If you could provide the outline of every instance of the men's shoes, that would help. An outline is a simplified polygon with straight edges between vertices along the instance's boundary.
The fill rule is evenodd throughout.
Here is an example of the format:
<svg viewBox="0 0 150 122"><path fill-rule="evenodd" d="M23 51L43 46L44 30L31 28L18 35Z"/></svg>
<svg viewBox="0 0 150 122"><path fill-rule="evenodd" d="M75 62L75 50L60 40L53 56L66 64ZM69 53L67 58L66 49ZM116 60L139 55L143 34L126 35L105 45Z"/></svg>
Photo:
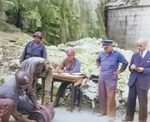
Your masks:
<svg viewBox="0 0 150 122"><path fill-rule="evenodd" d="M56 100L53 104L53 107L58 107L59 105L59 101Z"/></svg>
<svg viewBox="0 0 150 122"><path fill-rule="evenodd" d="M106 116L106 113L100 113L96 116L99 117Z"/></svg>
<svg viewBox="0 0 150 122"><path fill-rule="evenodd" d="M56 100L53 104L53 107L58 107L59 105L60 96L56 96Z"/></svg>
<svg viewBox="0 0 150 122"><path fill-rule="evenodd" d="M130 120L124 118L123 120L122 118L122 122L132 122L134 121Z"/></svg>
<svg viewBox="0 0 150 122"><path fill-rule="evenodd" d="M110 122L114 122L115 121L115 117L109 117L108 120Z"/></svg>

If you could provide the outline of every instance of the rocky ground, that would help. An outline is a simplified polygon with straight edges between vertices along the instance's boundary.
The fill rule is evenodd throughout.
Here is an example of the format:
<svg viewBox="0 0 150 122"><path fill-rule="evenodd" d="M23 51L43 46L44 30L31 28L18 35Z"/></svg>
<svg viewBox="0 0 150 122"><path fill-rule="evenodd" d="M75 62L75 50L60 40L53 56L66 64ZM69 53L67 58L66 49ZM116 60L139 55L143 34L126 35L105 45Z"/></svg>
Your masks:
<svg viewBox="0 0 150 122"><path fill-rule="evenodd" d="M0 79L4 78L6 81L10 79L9 78L13 76L18 69L19 65L20 65L19 60L19 59L24 48L26 43L31 40L33 39L33 38L26 34L21 32L17 32L10 34L11 33L7 33L0 31L0 70L1 68L0 73Z"/></svg>
<svg viewBox="0 0 150 122"><path fill-rule="evenodd" d="M57 46L46 46L48 54L48 60L55 63L54 68L58 66L60 62L66 55L64 51L70 47L72 47L76 50L77 54L76 56L81 62L81 72L87 74L85 75L90 76L92 74L96 75L97 73L98 75L98 70L96 66L95 65L95 60L99 52L100 52L104 49L101 48L101 39L91 38L85 38L75 42L71 42L67 44L61 44ZM15 73L18 69L20 64L19 59L24 48L27 42L32 40L33 39L32 34L26 34L21 32L9 33L5 33L1 31L0 32L0 84L4 81L8 81ZM83 87L83 92L84 94L82 102L82 108L80 112L79 113L76 107L72 113L67 111L66 110L66 106L68 106L68 102L64 102L69 100L71 98L65 98L68 100L63 100L64 104L57 108L55 108L55 114L56 112L55 118L51 121L54 122L71 122L69 121L75 122L79 122L83 121L90 122L92 121L97 122L99 121L106 122L108 121L106 116L104 117L97 117L98 113L98 100L97 100L96 105L96 109L94 115L92 114L91 103L87 102L97 98L97 92L91 88L90 87L97 89L97 83L93 84L93 83L94 82L90 81L85 85L88 85L88 90L84 90L85 88ZM130 73L129 73L127 69L125 72L120 75L119 76L118 86L117 91L116 99L117 103L117 109L116 122L121 122L121 120L125 115L125 106L128 93L127 81ZM118 48L116 50L120 51L127 59L129 61L133 52L131 51L126 51L122 49ZM136 114L134 122L137 122L137 114ZM58 87L58 84L55 84L56 87ZM13 118L10 120L14 121ZM90 97L94 95L96 96L92 97ZM138 106L137 109L138 111Z"/></svg>

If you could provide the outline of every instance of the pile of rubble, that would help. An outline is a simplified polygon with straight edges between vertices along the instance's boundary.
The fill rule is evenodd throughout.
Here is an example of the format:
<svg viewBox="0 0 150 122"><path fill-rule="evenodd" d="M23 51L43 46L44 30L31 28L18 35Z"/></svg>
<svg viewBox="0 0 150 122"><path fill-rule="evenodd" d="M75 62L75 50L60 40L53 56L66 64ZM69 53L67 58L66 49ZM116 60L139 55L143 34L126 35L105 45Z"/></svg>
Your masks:
<svg viewBox="0 0 150 122"><path fill-rule="evenodd" d="M81 39L77 41L69 42L65 44L60 44L57 46L51 45L53 46L46 46L47 51L48 55L48 59L53 65L53 69L55 72L55 69L66 56L66 50L70 48L74 48L76 52L76 53L75 57L78 58L81 63L81 72L89 77L94 76L98 79L99 71L99 70L96 65L96 59L99 53L103 51L102 44L102 39L91 38L87 37L88 38ZM5 33L0 31L1 38L0 39L0 69L1 67L0 75L0 79L4 78L6 81L10 79L15 73L17 71L20 64L19 59L24 48L27 42L32 40L34 38L33 37L21 32L16 32L12 34ZM119 77L117 89L117 93L118 93L116 98L118 102L121 98L126 100L128 91L127 88L127 84L130 72L127 70L120 74L119 73ZM98 85L97 81L92 81L91 79L87 79L87 82L84 81L81 88L84 94L89 97L89 99L93 100L94 99L98 96ZM129 50L126 50L118 48L114 48L114 50L117 50L123 54L129 62L133 53L133 52ZM56 87L58 87L57 85L56 83ZM118 103L119 106L119 102Z"/></svg>

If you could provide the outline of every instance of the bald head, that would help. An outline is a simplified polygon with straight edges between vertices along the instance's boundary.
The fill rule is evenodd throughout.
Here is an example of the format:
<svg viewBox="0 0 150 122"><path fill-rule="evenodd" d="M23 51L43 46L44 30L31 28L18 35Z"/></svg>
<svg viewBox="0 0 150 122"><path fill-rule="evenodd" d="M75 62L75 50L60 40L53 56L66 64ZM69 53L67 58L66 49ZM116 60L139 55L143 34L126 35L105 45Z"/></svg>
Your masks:
<svg viewBox="0 0 150 122"><path fill-rule="evenodd" d="M137 42L137 47L140 52L142 52L146 50L148 42L146 39L142 38L140 38Z"/></svg>
<svg viewBox="0 0 150 122"><path fill-rule="evenodd" d="M137 40L137 44L141 44L139 43L147 45L148 43L148 42L145 38L141 38Z"/></svg>

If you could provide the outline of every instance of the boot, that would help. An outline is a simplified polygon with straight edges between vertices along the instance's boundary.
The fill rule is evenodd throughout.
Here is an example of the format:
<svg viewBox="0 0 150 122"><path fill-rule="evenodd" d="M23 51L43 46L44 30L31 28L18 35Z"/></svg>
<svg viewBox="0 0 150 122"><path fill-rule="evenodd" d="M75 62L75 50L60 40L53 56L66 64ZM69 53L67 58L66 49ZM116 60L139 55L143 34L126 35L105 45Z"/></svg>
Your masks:
<svg viewBox="0 0 150 122"><path fill-rule="evenodd" d="M58 107L59 105L60 96L56 96L56 100L53 104L53 107Z"/></svg>

